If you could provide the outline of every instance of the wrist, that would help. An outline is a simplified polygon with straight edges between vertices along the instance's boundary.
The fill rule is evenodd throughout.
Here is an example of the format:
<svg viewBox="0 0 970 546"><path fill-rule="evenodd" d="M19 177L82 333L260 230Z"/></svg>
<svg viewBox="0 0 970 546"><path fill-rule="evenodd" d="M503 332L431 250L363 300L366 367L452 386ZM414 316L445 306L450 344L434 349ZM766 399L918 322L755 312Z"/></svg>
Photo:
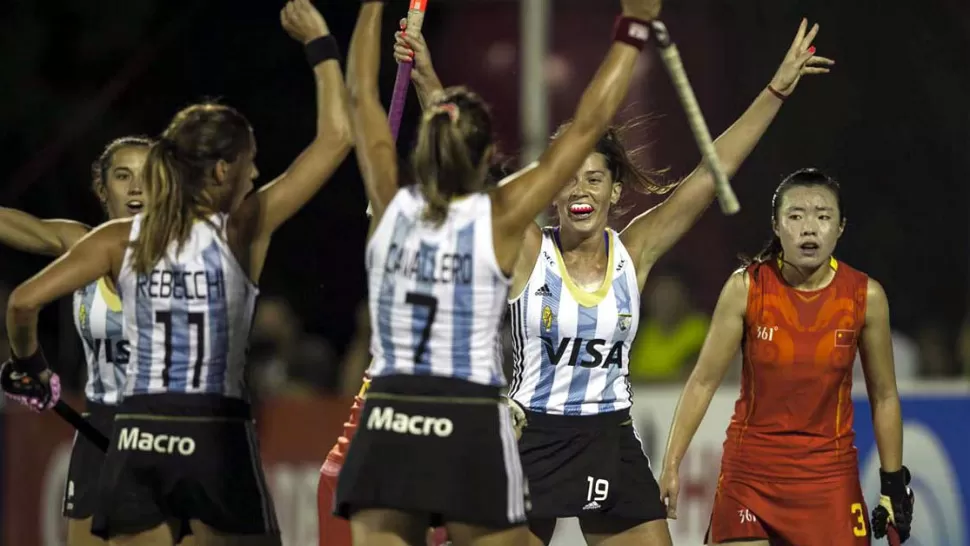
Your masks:
<svg viewBox="0 0 970 546"><path fill-rule="evenodd" d="M649 20L633 15L626 15L624 14L616 18L613 34L613 41L622 43L633 46L642 51L649 40L650 34Z"/></svg>
<svg viewBox="0 0 970 546"><path fill-rule="evenodd" d="M317 39L324 38L331 35L329 29L324 29L323 31L310 36L303 40L303 45L306 46L312 42Z"/></svg>
<svg viewBox="0 0 970 546"><path fill-rule="evenodd" d="M42 350L38 345L33 353L25 357L13 356L11 365L13 370L21 373L25 373L37 376L49 368Z"/></svg>
<svg viewBox="0 0 970 546"><path fill-rule="evenodd" d="M308 42L304 45L304 50L307 61L311 67L315 67L329 60L340 60L340 53L335 38L329 34L316 37Z"/></svg>
<svg viewBox="0 0 970 546"><path fill-rule="evenodd" d="M772 82L767 85L766 90L778 99L783 102L790 96L790 93L785 93L778 85Z"/></svg>
<svg viewBox="0 0 970 546"><path fill-rule="evenodd" d="M902 496L906 495L906 488L910 480L910 475L908 470L905 466L901 466L898 470L888 472L880 468L881 494L889 496Z"/></svg>

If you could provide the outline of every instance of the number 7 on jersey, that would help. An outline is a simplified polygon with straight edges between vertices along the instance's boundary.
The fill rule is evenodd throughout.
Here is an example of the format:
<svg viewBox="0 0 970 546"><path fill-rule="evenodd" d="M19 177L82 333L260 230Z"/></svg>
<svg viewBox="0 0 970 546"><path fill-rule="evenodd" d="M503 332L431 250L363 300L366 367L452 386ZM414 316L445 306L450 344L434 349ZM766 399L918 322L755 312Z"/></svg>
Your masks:
<svg viewBox="0 0 970 546"><path fill-rule="evenodd" d="M426 321L422 330L420 339L415 349L414 362L418 363L422 361L427 351L427 347L431 331L431 327L436 315L437 307L438 303L437 299L430 295L413 292L408 292L405 297L405 303L427 310Z"/></svg>

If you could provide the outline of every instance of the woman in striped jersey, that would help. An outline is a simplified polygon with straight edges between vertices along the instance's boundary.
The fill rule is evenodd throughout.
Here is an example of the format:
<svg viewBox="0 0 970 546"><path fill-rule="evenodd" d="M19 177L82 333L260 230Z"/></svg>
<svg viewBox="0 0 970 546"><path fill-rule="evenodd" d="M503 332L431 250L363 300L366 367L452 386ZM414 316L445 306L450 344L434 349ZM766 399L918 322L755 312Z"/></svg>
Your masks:
<svg viewBox="0 0 970 546"><path fill-rule="evenodd" d="M550 540L558 517L578 517L590 545L611 538L611 544L671 544L658 486L630 419L631 392L627 378L630 346L636 334L639 317L639 296L651 267L693 225L714 198L713 178L703 164L678 184L678 188L664 203L637 217L620 234L607 227L610 212L626 187L657 194L672 188L655 184L630 158L615 128L606 132L556 199L558 226L542 229L534 223L527 228L514 270L509 303L513 332L514 374L508 395L520 437L519 448L533 503L528 523L534 535L547 544ZM827 72L832 61L815 55L811 43L818 29L803 22L776 75L740 119L716 141L718 154L729 175L734 173L756 144L802 75ZM421 36L398 33L394 54L399 61L414 60L413 82L423 105L441 86Z"/></svg>
<svg viewBox="0 0 970 546"><path fill-rule="evenodd" d="M324 20L307 0L293 0L283 9L281 20L289 35L303 44L317 83L317 137L279 178L254 192L256 142L246 117L230 107L209 103L193 105L179 112L149 151L144 164L145 187L151 205L144 214L107 223L86 236L57 261L11 293L7 314L13 357L10 367L34 384L46 374L47 366L35 334L40 307L103 276L111 276L119 287L130 353L124 390L100 482L92 532L115 543L142 545L176 544L191 533L199 545L280 545L278 525L262 472L244 377L249 331L260 278L272 233L320 189L350 151L351 137L337 47Z"/></svg>
<svg viewBox="0 0 970 546"><path fill-rule="evenodd" d="M73 314L75 326L82 340L87 366L87 380L85 388L87 418L104 435L110 435L116 406L119 401L130 347L123 334L121 304L112 278L106 276L74 292ZM140 212L146 204L141 173L151 140L139 137L124 137L111 142L92 166L93 189L109 219L128 218ZM96 489L104 454L84 437L79 435L75 440L71 456L62 510L68 521L67 546L99 545L105 543L90 532ZM88 226L71 220L42 220L24 212L0 207L0 243L23 252L59 257L92 229Z"/></svg>
<svg viewBox="0 0 970 546"><path fill-rule="evenodd" d="M487 170L494 150L490 111L478 96L463 88L451 88L431 98L420 125L412 162L415 185L399 188L396 151L377 86L383 1L364 2L350 47L348 86L352 97L356 153L374 215L366 253L372 330L372 380L358 428L340 473L336 495L336 513L350 520L354 544L375 546L423 543L429 524L443 523L454 545L513 545L529 543L529 534L525 526L529 500L517 454L509 410L499 397L504 381L498 337L510 280L524 232L539 212L548 206L600 137L626 94L640 49L645 47L648 21L660 12L659 0L623 0L624 15L617 20L613 44L578 105L575 123L543 153L537 162L494 189L486 188Z"/></svg>
<svg viewBox="0 0 970 546"><path fill-rule="evenodd" d="M630 418L631 394L628 378L629 351L639 323L639 296L651 268L694 224L714 198L714 178L703 163L693 171L663 203L636 217L621 233L607 228L609 214L625 190L636 189L663 194L671 187L657 185L634 165L616 131L610 130L601 138L555 201L558 226L541 229L537 226L528 229L514 274L509 303L513 329L514 375L508 396L522 428L519 448L534 502L529 526L544 543L549 543L558 517L578 517L590 545L609 539L611 544L671 544L664 503ZM728 174L733 175L767 129L786 98L793 92L802 75L826 72L831 61L815 56L811 44L819 27L808 28L803 19L793 43L771 81L742 116L716 141L717 152Z"/></svg>

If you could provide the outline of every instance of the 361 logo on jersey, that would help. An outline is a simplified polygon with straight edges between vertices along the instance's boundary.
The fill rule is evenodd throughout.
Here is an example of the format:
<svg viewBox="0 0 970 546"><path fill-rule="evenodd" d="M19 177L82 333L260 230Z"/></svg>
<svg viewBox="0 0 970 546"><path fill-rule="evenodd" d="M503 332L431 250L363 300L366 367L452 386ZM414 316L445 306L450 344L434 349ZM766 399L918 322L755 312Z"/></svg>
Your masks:
<svg viewBox="0 0 970 546"><path fill-rule="evenodd" d="M756 338L765 341L773 341L773 336L778 329L777 325L772 327L759 325L756 328Z"/></svg>

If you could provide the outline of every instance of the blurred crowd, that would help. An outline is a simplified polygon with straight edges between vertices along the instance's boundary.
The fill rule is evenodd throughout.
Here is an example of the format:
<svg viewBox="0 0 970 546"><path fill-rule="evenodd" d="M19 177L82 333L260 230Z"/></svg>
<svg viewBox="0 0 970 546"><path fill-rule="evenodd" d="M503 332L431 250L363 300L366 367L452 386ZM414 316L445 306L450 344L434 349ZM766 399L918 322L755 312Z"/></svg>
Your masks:
<svg viewBox="0 0 970 546"><path fill-rule="evenodd" d="M249 352L251 384L255 398L314 396L320 394L352 396L359 388L361 378L369 362L370 327L366 303L361 302L354 317L354 333L349 340L328 339L324 333L307 331L290 301L280 296L264 295L259 300L255 314ZM710 310L700 309L691 299L690 280L683 272L671 269L652 273L642 296L640 328L630 355L630 378L633 383L677 383L686 380L701 349L709 326ZM903 381L924 378L970 378L970 322L969 318L954 340L938 322L928 321L912 333L894 329L892 335L897 379ZM55 367L61 375L63 384L70 390L80 393L86 380L81 343L74 333L68 306L55 310L62 315L59 343L42 339L44 345L56 350ZM511 368L511 336L507 324L503 336L507 374ZM6 359L9 352L5 324L0 326L0 356ZM740 374L740 356L736 355L737 361L724 381L737 381ZM10 288L0 284L0 302L5 310ZM857 356L854 379L862 381L861 365ZM346 347L341 355L334 347Z"/></svg>

